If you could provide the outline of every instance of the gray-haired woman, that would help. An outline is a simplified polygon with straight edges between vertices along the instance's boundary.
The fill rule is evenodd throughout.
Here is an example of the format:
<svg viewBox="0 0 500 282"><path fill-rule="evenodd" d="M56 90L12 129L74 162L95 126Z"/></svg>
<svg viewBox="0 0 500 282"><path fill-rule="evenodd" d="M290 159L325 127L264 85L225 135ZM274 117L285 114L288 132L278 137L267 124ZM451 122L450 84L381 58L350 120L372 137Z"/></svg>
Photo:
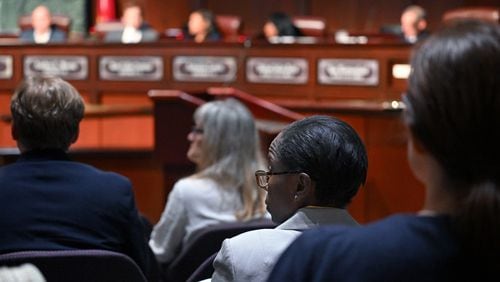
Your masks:
<svg viewBox="0 0 500 282"><path fill-rule="evenodd" d="M194 114L194 121L195 125L187 137L191 144L186 156L197 165L197 173L177 181L170 193L166 206L160 220L154 228L149 243L159 262L166 263L172 261L174 257L196 232L210 225L228 222L243 221L266 216L264 200L266 194L256 187L254 172L265 167L260 148L259 138L253 116L247 108L236 100L231 99L209 102L199 107Z"/></svg>

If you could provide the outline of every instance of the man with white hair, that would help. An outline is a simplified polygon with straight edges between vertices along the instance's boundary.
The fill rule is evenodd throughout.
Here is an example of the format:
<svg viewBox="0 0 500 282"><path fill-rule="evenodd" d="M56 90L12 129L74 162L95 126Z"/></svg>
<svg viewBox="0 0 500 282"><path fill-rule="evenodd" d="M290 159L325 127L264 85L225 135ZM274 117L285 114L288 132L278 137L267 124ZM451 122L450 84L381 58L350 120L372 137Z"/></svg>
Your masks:
<svg viewBox="0 0 500 282"><path fill-rule="evenodd" d="M57 28L52 26L51 17L51 13L49 9L44 5L40 5L35 8L32 12L31 16L32 28L27 30L23 31L20 36L20 40L27 42L41 44L56 42L66 42L66 34L62 31Z"/></svg>
<svg viewBox="0 0 500 282"><path fill-rule="evenodd" d="M427 37L429 33L427 29L426 12L421 6L413 5L406 8L403 12L401 16L401 26L402 34L404 41L408 43L413 44Z"/></svg>

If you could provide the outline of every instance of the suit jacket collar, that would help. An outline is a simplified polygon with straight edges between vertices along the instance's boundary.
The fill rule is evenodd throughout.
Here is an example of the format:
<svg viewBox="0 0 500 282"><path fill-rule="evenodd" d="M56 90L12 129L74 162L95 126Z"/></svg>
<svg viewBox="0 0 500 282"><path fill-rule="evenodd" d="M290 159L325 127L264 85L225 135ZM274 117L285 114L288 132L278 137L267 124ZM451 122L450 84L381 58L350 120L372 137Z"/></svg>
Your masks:
<svg viewBox="0 0 500 282"><path fill-rule="evenodd" d="M332 208L328 207L305 207L298 210L294 215L278 226L276 227L277 229L294 230L303 230L312 228L324 225L336 224L349 225L359 225L345 209Z"/></svg>
<svg viewBox="0 0 500 282"><path fill-rule="evenodd" d="M62 150L56 149L45 149L43 150L33 150L22 153L18 161L22 162L23 161L35 161L56 160L65 160L65 161L69 160L69 158L66 153Z"/></svg>

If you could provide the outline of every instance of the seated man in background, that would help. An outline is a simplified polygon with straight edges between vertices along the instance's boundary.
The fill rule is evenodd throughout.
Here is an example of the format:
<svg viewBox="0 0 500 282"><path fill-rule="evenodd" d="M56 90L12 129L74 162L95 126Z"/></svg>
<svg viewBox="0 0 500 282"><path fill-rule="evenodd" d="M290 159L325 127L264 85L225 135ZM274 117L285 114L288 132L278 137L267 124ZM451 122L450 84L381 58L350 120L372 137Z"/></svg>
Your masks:
<svg viewBox="0 0 500 282"><path fill-rule="evenodd" d="M429 32L427 29L426 11L421 7L416 5L413 5L406 8L403 12L401 16L401 27L403 40L408 43L413 44L419 41L424 39L429 36Z"/></svg>
<svg viewBox="0 0 500 282"><path fill-rule="evenodd" d="M50 10L46 6L40 5L35 8L32 12L31 16L32 28L24 31L20 35L20 40L26 42L42 44L56 42L66 42L66 33L56 27L52 26Z"/></svg>
<svg viewBox="0 0 500 282"><path fill-rule="evenodd" d="M214 262L215 272L212 281L265 281L281 253L303 230L329 224L356 226L356 222L345 209L360 187L365 182L367 170L367 157L363 143L354 130L347 124L335 118L323 116L314 116L293 123L286 128L274 139L269 148L269 171L260 170L255 173L258 186L268 191L266 203L273 221L281 224L274 229L264 229L247 232L225 240Z"/></svg>
<svg viewBox="0 0 500 282"><path fill-rule="evenodd" d="M130 43L153 42L158 39L158 33L147 24L144 22L142 12L142 7L138 4L134 2L130 2L125 5L121 20L123 25L123 29L114 31L107 32L104 38L104 42L119 42L127 44Z"/></svg>
<svg viewBox="0 0 500 282"><path fill-rule="evenodd" d="M144 237L142 225L136 207L131 182L126 178L113 172L105 172L85 164L70 161L66 153L71 144L77 141L79 133L79 124L84 114L84 103L78 92L68 83L60 78L50 77L31 77L22 82L13 95L11 102L12 126L12 135L21 153L19 160L15 163L0 167L0 253L31 250L101 249L119 252L127 255L133 259L152 282L158 274L154 257Z"/></svg>

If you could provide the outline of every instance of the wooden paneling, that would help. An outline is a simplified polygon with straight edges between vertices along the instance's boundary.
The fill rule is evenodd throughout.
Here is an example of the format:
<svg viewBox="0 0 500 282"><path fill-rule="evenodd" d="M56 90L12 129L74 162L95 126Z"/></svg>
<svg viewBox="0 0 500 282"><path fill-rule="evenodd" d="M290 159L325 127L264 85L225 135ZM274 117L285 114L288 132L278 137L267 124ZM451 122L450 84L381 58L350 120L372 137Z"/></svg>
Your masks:
<svg viewBox="0 0 500 282"><path fill-rule="evenodd" d="M100 138L102 131L101 132L100 119L95 118L93 119L84 118L80 124L80 130L79 137L76 143L71 146L74 148L96 148L101 145ZM80 91L80 94L84 97L85 102L89 102L90 99L88 94L84 92Z"/></svg>
<svg viewBox="0 0 500 282"><path fill-rule="evenodd" d="M1 53L13 56L14 62L12 79L3 79L0 88L0 114L9 114L9 97L23 76L23 60L27 55L72 56L70 55L84 56L88 61L88 77L82 80L69 80L83 96L88 103L100 105L120 105L152 106L146 94L151 89L176 89L192 92L204 91L209 87L231 86L261 98L286 106L288 101L312 104L319 103L323 104L343 100L361 99L368 100L398 100L405 89L404 81L396 81L391 78L391 66L394 62L403 63L408 61L410 46L401 44L377 45L338 45L325 43L310 45L285 45L255 44L250 47L237 43L217 43L201 45L187 42L167 41L149 44L125 46L119 44L104 44L90 43L71 45L0 45ZM128 147L153 148L152 117L117 117L115 114L112 118L86 117L81 126L81 138L75 145L79 148L114 147ZM318 82L317 75L318 61L325 58L373 59L379 64L379 82L372 86L338 85L325 85ZM223 82L196 82L176 81L172 72L173 60L178 56L221 56L234 58L236 62L236 77L233 81ZM104 56L142 56L145 55L159 57L163 64L163 78L157 81L133 80L102 80L99 73L99 60ZM303 84L275 83L254 83L247 80L247 60L258 57L263 58L298 58L308 63L308 80ZM0 146L13 146L8 123L2 122L0 126Z"/></svg>
<svg viewBox="0 0 500 282"><path fill-rule="evenodd" d="M15 147L16 145L15 141L12 139L11 132L10 124L4 121L0 121L0 147ZM0 93L0 113L10 113L10 100L11 94L9 93Z"/></svg>
<svg viewBox="0 0 500 282"><path fill-rule="evenodd" d="M101 145L102 147L125 148L153 148L153 116L131 116L129 117L117 117L101 118L101 125L102 135ZM152 106L150 99L145 95L124 95L120 93L102 93L102 104L107 105L121 104L122 105L147 105Z"/></svg>
<svg viewBox="0 0 500 282"><path fill-rule="evenodd" d="M201 1L189 0L145 0L146 19L156 28L161 31L167 28L176 27L181 27L187 20L189 12L200 7L208 8L219 14L234 14L243 17L245 34L252 35L259 33L268 15L274 11L282 11L294 15L311 15L324 17L327 21L327 30L331 33L339 29L344 29L355 32L378 32L381 26L389 24L399 24L401 11L407 6L413 4L422 5L428 12L429 27L433 30L439 26L442 14L447 10L462 6L498 6L498 0L448 0L444 1L424 0L389 0L385 1L357 0L350 1L338 0L242 0L238 1L230 0L209 0Z"/></svg>

